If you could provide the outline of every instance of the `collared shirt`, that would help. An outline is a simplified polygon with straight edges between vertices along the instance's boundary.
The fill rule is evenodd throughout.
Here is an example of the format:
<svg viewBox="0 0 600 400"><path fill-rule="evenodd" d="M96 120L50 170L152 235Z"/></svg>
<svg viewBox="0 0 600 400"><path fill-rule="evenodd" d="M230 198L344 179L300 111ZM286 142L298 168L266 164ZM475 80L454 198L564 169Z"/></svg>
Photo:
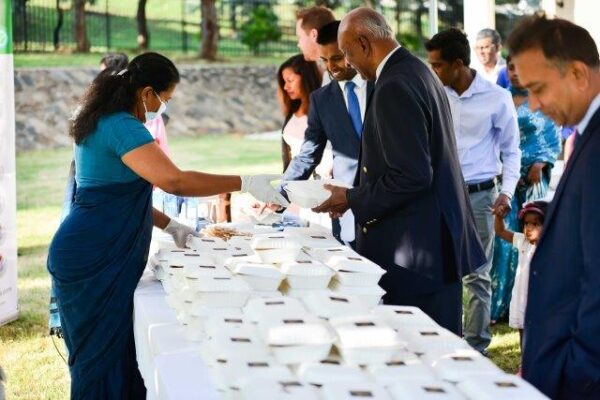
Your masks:
<svg viewBox="0 0 600 400"><path fill-rule="evenodd" d="M487 72L484 66L478 62L472 64L472 68L482 75L485 79L492 83L497 84L498 77L502 69L507 66L506 60L501 57L498 57L497 62L495 66L491 72Z"/></svg>
<svg viewBox="0 0 600 400"><path fill-rule="evenodd" d="M367 81L361 78L360 74L356 74L356 76L352 80L355 84L354 92L357 96L361 113L361 120L364 122L366 108L367 94ZM348 109L348 101L345 89L346 83L349 81L337 81L342 91L343 97L346 105L346 109Z"/></svg>
<svg viewBox="0 0 600 400"><path fill-rule="evenodd" d="M591 119L596 112L600 107L600 92L594 99L590 105L586 113L581 121L577 125L577 130L580 135L582 135L584 131L587 127Z"/></svg>
<svg viewBox="0 0 600 400"><path fill-rule="evenodd" d="M519 147L520 137L517 115L510 92L484 79L480 74L476 73L473 81L468 89L460 96L450 87L445 87L451 108L459 158L465 182L469 184L484 182L502 173L502 192L512 196L520 176L521 152Z"/></svg>
<svg viewBox="0 0 600 400"><path fill-rule="evenodd" d="M397 50L401 48L401 47L399 44L397 47L390 51L386 57L381 61L376 70L376 81L377 81L385 65L389 59Z"/></svg>

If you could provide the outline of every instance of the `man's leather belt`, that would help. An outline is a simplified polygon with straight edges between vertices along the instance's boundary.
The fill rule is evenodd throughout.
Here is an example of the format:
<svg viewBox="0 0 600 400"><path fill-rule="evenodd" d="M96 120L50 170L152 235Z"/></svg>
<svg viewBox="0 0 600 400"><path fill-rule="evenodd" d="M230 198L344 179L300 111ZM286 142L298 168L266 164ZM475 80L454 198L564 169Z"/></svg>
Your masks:
<svg viewBox="0 0 600 400"><path fill-rule="evenodd" d="M469 194L474 193L482 191L491 189L495 187L497 182L496 178L492 178L492 179L482 182L475 184L469 184L467 185Z"/></svg>

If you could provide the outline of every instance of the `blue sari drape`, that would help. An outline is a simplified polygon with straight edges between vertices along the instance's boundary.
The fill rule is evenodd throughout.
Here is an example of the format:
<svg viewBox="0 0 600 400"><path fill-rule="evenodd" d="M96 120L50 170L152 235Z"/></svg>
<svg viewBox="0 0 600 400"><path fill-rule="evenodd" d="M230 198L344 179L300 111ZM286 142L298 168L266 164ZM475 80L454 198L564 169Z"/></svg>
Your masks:
<svg viewBox="0 0 600 400"><path fill-rule="evenodd" d="M147 261L152 229L151 184L140 179L133 182L86 188L78 187L71 211L59 228L50 246L48 260L48 269L52 277L64 336L69 353L69 365L71 376L71 399L102 399L145 398L145 390L137 367L133 337L133 295Z"/></svg>
<svg viewBox="0 0 600 400"><path fill-rule="evenodd" d="M540 112L530 112L527 100L517 108L518 122L520 130L520 148L522 152L521 167L521 179L518 184L511 205L511 211L505 219L507 229L517 232L523 231L517 217L523 205L531 201L542 199L546 196L553 166L561 150L560 132L561 128L556 126L553 121ZM491 319L496 321L507 317L518 261L518 251L509 243L496 236L494 246L493 264L491 270L492 292ZM539 184L532 185L527 182L527 178L531 165L537 162L544 162L548 165L543 170L542 178Z"/></svg>

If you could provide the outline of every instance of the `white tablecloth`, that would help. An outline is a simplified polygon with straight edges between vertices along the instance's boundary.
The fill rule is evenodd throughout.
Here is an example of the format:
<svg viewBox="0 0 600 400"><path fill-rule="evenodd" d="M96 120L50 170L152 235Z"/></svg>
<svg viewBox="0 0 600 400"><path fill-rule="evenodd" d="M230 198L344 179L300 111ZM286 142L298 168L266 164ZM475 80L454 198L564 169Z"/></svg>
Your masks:
<svg viewBox="0 0 600 400"><path fill-rule="evenodd" d="M156 281L150 274L145 274L139 284L134 296L134 332L139 370L145 382L148 394L147 398L154 400L219 399L220 395L210 380L208 372L199 354L199 344L186 339L182 332L183 327L177 320L174 311L166 304L165 293L160 282Z"/></svg>

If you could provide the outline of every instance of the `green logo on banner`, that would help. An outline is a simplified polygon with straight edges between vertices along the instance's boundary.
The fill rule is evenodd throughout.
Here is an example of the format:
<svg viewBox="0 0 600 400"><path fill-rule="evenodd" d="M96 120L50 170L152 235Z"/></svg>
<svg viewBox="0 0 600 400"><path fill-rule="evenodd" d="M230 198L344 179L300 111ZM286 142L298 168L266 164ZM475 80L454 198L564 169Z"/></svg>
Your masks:
<svg viewBox="0 0 600 400"><path fill-rule="evenodd" d="M0 54L8 54L12 53L12 0L0 0Z"/></svg>

